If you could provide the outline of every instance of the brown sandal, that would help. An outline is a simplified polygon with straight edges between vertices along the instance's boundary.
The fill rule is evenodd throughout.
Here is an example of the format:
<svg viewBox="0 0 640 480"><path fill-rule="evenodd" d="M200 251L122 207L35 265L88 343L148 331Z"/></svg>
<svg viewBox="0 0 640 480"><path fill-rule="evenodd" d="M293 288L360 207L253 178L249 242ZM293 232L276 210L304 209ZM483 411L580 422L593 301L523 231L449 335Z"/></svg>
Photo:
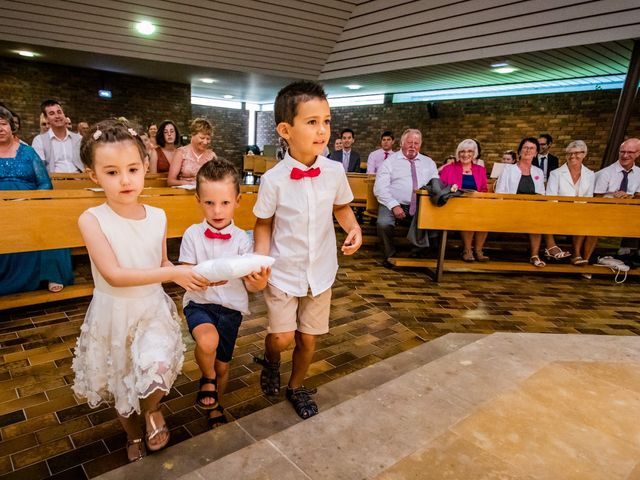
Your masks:
<svg viewBox="0 0 640 480"><path fill-rule="evenodd" d="M151 432L147 431L145 436L146 440L146 446L149 451L157 451L167 446L169 442L170 437L170 433L167 426L163 415L161 411L161 406L158 406L156 409L147 411L144 415L148 418L148 422L151 426ZM148 443L153 439L159 435L164 433L166 434L166 439L162 443L155 445ZM158 427L151 414L158 413L161 415L164 425Z"/></svg>
<svg viewBox="0 0 640 480"><path fill-rule="evenodd" d="M126 446L127 452L127 456L129 463L137 462L146 456L146 452L144 443L142 438L137 438L132 440L127 440ZM130 456L130 448L133 446L137 446L137 455L133 456Z"/></svg>
<svg viewBox="0 0 640 480"><path fill-rule="evenodd" d="M488 262L490 259L491 258L485 255L484 254L482 250L476 250L475 253L475 259L479 262Z"/></svg>

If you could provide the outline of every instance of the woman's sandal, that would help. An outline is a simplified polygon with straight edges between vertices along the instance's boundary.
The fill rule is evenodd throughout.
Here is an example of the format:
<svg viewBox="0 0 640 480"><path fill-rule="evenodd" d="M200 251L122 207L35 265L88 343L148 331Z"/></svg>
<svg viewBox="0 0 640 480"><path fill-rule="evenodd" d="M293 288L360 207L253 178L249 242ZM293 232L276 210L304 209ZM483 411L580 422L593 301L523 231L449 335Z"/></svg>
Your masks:
<svg viewBox="0 0 640 480"><path fill-rule="evenodd" d="M127 452L127 456L129 463L137 462L143 458L146 454L145 446L142 438L137 438L132 440L127 440L126 447ZM130 455L130 448L135 445L137 448L137 453L134 457Z"/></svg>
<svg viewBox="0 0 640 480"><path fill-rule="evenodd" d="M475 253L475 259L479 262L488 262L490 259L491 258L485 255L484 254L482 250L476 250Z"/></svg>
<svg viewBox="0 0 640 480"><path fill-rule="evenodd" d="M64 289L64 285L61 284L56 282L49 282L48 285L48 290L53 293L57 293Z"/></svg>
<svg viewBox="0 0 640 480"><path fill-rule="evenodd" d="M462 260L465 262L474 262L475 260L472 250L463 250L462 256Z"/></svg>
<svg viewBox="0 0 640 480"><path fill-rule="evenodd" d="M149 424L151 425L152 431L145 434L147 450L152 451L156 451L160 450L165 447L169 442L170 437L170 433L163 416L164 425L158 427L155 422L152 415L157 412L162 416L161 410L161 406L158 406L156 409L145 412L148 417ZM148 443L153 439L159 435L164 433L166 434L166 439L162 443L154 445Z"/></svg>
<svg viewBox="0 0 640 480"><path fill-rule="evenodd" d="M280 370L279 372L280 362L270 362L266 359L266 354L261 357L253 357L254 362L262 366L262 369L260 377L260 385L263 392L269 396L275 396L279 395L280 389Z"/></svg>
<svg viewBox="0 0 640 480"><path fill-rule="evenodd" d="M224 413L224 409L221 404L217 407L209 411L208 416L208 423L209 429L217 428L224 425L228 423L228 421ZM219 415L212 416L215 411Z"/></svg>
<svg viewBox="0 0 640 480"><path fill-rule="evenodd" d="M317 392L317 389L308 389L302 386L294 389L287 387L286 390L286 398L292 405L296 412L302 419L306 419L318 414L318 407L315 401L310 397Z"/></svg>
<svg viewBox="0 0 640 480"><path fill-rule="evenodd" d="M215 390L207 391L199 390L197 394L196 403L197 406L205 410L211 410L216 408L219 406L218 399L217 382L217 378L209 378L202 376L199 383L200 389L206 384L211 384L215 386ZM202 402L204 398L213 399L213 402L208 404Z"/></svg>
<svg viewBox="0 0 640 480"><path fill-rule="evenodd" d="M545 249L545 256L550 259L552 258L556 260L561 260L571 256L571 253L567 251L563 251L561 248L556 245L549 249ZM555 253L551 253L554 252L555 250Z"/></svg>
<svg viewBox="0 0 640 480"><path fill-rule="evenodd" d="M540 259L538 255L535 255L530 257L530 263L536 267L537 267L541 268L546 266L546 263Z"/></svg>
<svg viewBox="0 0 640 480"><path fill-rule="evenodd" d="M572 265L579 266L584 266L588 264L589 263L588 260L585 259L579 256L575 257L571 257L570 262Z"/></svg>

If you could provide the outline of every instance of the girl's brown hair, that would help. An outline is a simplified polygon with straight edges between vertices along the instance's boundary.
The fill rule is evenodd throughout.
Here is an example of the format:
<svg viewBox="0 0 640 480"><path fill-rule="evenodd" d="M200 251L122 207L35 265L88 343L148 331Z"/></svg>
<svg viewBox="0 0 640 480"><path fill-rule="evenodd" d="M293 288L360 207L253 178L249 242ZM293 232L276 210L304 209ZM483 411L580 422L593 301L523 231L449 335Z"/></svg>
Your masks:
<svg viewBox="0 0 640 480"><path fill-rule="evenodd" d="M84 165L89 168L93 168L95 157L95 147L101 144L114 143L130 141L138 148L142 162L147 156L146 150L142 141L136 132L118 119L109 119L100 122L92 127L89 134L83 137L80 150L80 156Z"/></svg>

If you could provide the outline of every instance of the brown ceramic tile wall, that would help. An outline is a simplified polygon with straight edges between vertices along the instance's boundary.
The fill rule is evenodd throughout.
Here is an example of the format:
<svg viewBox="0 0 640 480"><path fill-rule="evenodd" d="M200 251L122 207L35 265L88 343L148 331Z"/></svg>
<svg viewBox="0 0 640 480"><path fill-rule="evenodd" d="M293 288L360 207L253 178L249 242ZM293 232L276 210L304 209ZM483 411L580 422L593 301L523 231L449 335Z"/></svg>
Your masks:
<svg viewBox="0 0 640 480"><path fill-rule="evenodd" d="M423 151L439 162L455 150L458 142L465 138L475 137L482 143L483 158L490 162L497 160L501 152L507 149L515 149L523 136L536 135L542 132L549 132L554 138L553 153L561 157L563 148L570 140L581 139L586 141L590 151L587 163L591 168L598 169L619 96L619 90L598 91L443 101L436 102L437 118L431 118L428 111L427 102L332 108L332 140L337 136L342 128L351 127L356 133L356 143L353 147L366 158L369 152L378 147L379 134L387 128L395 133L397 140L405 128L420 128L424 136ZM275 143L276 137L272 112L258 112L258 145ZM634 107L627 136L640 136L640 97Z"/></svg>

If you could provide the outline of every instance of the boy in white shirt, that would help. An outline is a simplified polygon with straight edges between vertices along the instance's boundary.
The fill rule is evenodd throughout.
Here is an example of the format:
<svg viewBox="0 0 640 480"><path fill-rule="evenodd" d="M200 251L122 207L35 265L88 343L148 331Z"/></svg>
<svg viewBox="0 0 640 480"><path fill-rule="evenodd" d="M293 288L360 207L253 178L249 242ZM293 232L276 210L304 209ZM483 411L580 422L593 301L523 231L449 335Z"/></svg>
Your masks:
<svg viewBox="0 0 640 480"><path fill-rule="evenodd" d="M280 390L280 354L295 340L291 374L286 391L286 396L300 417L306 419L318 413L318 408L311 396L315 391L304 388L303 382L314 354L317 336L328 332L331 289L338 267L333 214L347 235L341 250L346 256L355 253L362 244L362 232L349 205L353 198L344 169L341 164L320 155L330 137L330 112L325 92L319 84L309 81L293 82L280 91L275 101L274 111L277 133L289 145L284 159L262 176L254 213L257 218L254 234L256 253L276 258L264 295L268 311L269 324L264 357L255 360L262 365L261 387L266 395L277 395Z"/></svg>
<svg viewBox="0 0 640 480"><path fill-rule="evenodd" d="M202 372L196 405L208 412L209 427L214 428L227 422L221 402L222 395L228 382L229 366L243 313L249 313L247 291L255 292L265 288L270 269L264 268L259 272L254 272L242 278L212 283L205 291L187 291L184 296L183 304L189 330L196 343L195 358ZM231 163L221 160L212 160L201 166L196 178L196 197L205 217L202 223L192 225L185 232L181 244L179 261L184 264L197 264L214 258L251 253L252 247L251 240L245 231L235 226L233 222L233 215L240 199L240 190L237 170Z"/></svg>

